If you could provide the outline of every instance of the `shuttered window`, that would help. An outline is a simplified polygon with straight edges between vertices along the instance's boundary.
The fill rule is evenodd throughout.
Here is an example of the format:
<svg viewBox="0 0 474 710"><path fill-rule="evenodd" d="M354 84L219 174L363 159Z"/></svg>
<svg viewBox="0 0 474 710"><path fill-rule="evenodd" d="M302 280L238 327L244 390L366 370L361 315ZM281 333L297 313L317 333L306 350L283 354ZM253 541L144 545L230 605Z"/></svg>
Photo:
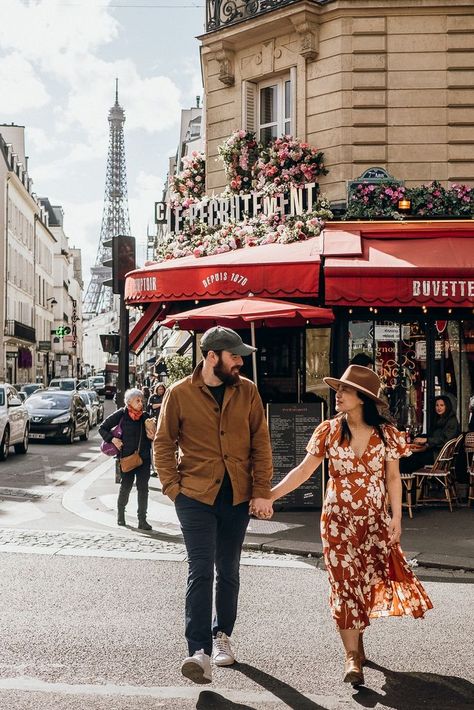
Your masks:
<svg viewBox="0 0 474 710"><path fill-rule="evenodd" d="M292 68L289 75L276 77L257 84L246 80L242 84L243 127L249 131L256 132L258 139L264 144L282 135L295 135L296 95L296 68Z"/></svg>

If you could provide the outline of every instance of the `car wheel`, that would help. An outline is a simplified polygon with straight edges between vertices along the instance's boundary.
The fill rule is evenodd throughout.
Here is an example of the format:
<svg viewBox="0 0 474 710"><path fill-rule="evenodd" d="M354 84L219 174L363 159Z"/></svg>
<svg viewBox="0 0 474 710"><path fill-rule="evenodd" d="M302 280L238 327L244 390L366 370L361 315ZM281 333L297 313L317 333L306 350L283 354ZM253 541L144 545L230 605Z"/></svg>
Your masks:
<svg viewBox="0 0 474 710"><path fill-rule="evenodd" d="M29 435L28 437L29 431L28 426L25 426L25 429L23 438L22 442L19 443L14 445L15 452L18 454L26 454L28 450L29 440Z"/></svg>
<svg viewBox="0 0 474 710"><path fill-rule="evenodd" d="M10 432L8 426L5 429L3 437L0 446L0 461L3 461L7 459L9 453L10 443Z"/></svg>
<svg viewBox="0 0 474 710"><path fill-rule="evenodd" d="M67 443L69 444L73 444L75 440L76 433L75 432L75 428L74 424L71 424L71 427L68 435L66 438Z"/></svg>
<svg viewBox="0 0 474 710"><path fill-rule="evenodd" d="M89 432L90 430L89 423L87 423L83 434L81 435L80 436L80 440L83 441L87 441L89 438Z"/></svg>

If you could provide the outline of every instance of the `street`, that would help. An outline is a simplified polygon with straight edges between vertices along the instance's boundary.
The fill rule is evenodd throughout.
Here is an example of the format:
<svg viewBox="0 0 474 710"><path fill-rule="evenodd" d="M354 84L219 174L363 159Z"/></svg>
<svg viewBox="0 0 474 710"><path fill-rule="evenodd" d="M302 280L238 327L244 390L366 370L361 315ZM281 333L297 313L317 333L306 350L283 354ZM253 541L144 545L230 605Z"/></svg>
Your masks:
<svg viewBox="0 0 474 710"><path fill-rule="evenodd" d="M101 516L84 518L62 505L105 459L99 455L97 428L88 442L77 442L72 446L32 444L27 456L11 456L0 467L1 518L0 536L2 571L0 590L2 601L0 703L1 710L74 710L86 706L92 710L251 708L256 710L275 708L342 710L365 707L374 708L446 710L471 707L474 702L474 671L469 650L472 645L472 575L422 574L436 607L423 622L410 619L377 621L367 635L371 663L366 672L366 685L357 691L341 683L342 656L327 605L328 587L325 574L313 560L246 550L243 556L240 614L234 636L239 662L234 668L215 670L212 686L194 686L180 676L179 667L185 652L183 636L183 610L186 570L184 547L166 535L146 535L101 524ZM110 480L109 493L115 493L115 484Z"/></svg>

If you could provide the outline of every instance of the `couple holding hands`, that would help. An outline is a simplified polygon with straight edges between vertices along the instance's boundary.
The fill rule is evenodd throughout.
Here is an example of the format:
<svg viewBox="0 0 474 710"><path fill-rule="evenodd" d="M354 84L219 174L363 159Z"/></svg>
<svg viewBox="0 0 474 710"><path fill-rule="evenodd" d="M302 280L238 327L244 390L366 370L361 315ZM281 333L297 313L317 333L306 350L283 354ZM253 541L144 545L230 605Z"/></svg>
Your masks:
<svg viewBox="0 0 474 710"><path fill-rule="evenodd" d="M411 615L420 618L433 604L409 567L400 548L402 488L399 471L399 457L410 455L403 435L379 413L377 405L384 402L378 398L380 383L374 370L352 364L339 379L325 378L325 382L336 391L337 416L318 425L307 446L307 457L272 489L272 453L263 405L254 383L238 375L244 358L256 349L243 343L239 335L231 329L218 326L206 331L201 340L202 360L191 375L166 390L153 447L154 463L165 493L175 504L189 558L185 608L185 634L189 651L181 666L182 675L198 684L212 682L211 658L216 666L230 666L236 661L231 638L237 614L240 556L250 513L267 520L273 515L272 503L299 486L316 472L325 457L329 461L329 479L321 519L323 553L331 587L330 606L345 652L343 681L357 685L364 682L363 669L366 658L362 637L371 617ZM213 615L214 569L216 573L215 611Z"/></svg>

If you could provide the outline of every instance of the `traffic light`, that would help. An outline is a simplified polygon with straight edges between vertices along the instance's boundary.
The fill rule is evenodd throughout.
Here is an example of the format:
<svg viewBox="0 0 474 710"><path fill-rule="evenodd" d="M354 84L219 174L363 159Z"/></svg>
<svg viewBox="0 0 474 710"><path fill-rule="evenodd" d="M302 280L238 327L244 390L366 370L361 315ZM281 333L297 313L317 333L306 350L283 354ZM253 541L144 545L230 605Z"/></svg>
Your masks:
<svg viewBox="0 0 474 710"><path fill-rule="evenodd" d="M120 348L120 336L117 334L100 334L100 337L102 348L105 353L114 354L119 352Z"/></svg>
<svg viewBox="0 0 474 710"><path fill-rule="evenodd" d="M136 266L135 243L135 238L130 236L116 236L109 240L104 242L104 246L112 248L112 259L103 262L104 266L112 269L112 279L103 282L107 286L111 286L114 294L123 294L124 292L126 274L131 271L135 270Z"/></svg>

